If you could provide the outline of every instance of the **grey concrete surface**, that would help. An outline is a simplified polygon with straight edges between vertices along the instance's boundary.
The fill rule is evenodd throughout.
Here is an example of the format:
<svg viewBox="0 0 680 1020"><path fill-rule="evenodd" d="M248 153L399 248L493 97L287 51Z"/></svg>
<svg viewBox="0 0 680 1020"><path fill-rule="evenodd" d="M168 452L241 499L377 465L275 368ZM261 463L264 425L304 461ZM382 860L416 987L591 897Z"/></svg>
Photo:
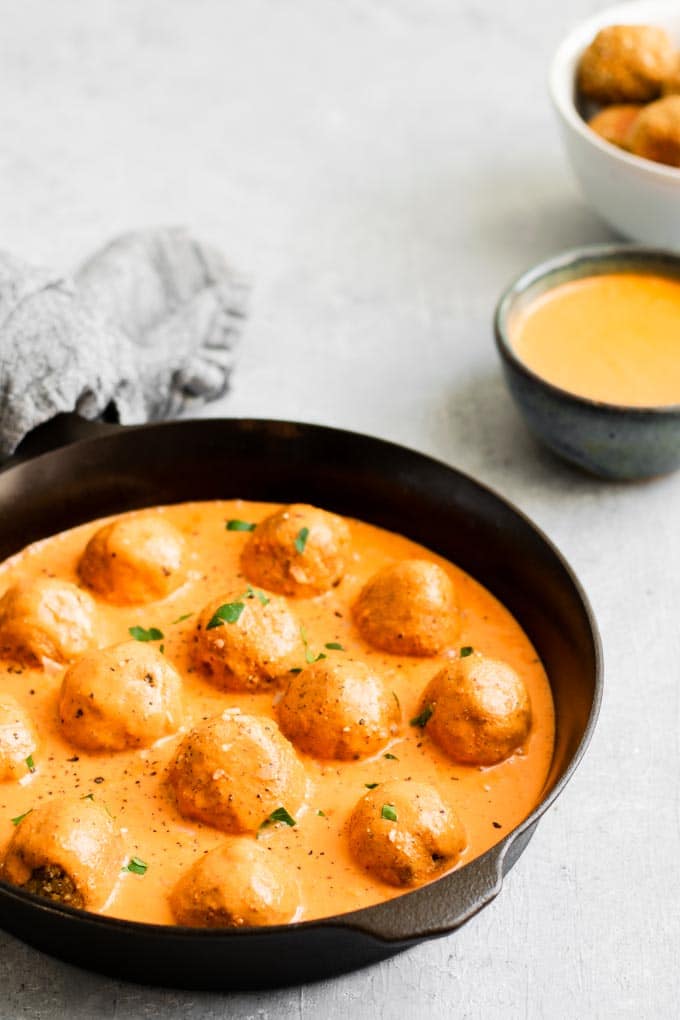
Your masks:
<svg viewBox="0 0 680 1020"><path fill-rule="evenodd" d="M465 1018L469 1020L663 1018L678 1016L679 867L680 475L637 485L605 484L578 474L543 452L529 439L501 381L489 327L496 295L515 273L551 252L611 236L582 203L563 157L544 86L549 55L571 23L605 5L591 0L557 4L542 0L183 0L0 1L0 242L25 257L66 266L117 231L148 223L184 223L222 247L254 280L252 314L233 394L206 412L305 419L377 434L429 452L477 476L517 503L545 529L571 560L591 597L605 640L607 686L600 726L584 763L492 905L455 936L419 947L387 963L331 982L291 990L235 995L188 993L139 987L79 972L0 934L0 1018L186 1020L304 1018Z"/></svg>

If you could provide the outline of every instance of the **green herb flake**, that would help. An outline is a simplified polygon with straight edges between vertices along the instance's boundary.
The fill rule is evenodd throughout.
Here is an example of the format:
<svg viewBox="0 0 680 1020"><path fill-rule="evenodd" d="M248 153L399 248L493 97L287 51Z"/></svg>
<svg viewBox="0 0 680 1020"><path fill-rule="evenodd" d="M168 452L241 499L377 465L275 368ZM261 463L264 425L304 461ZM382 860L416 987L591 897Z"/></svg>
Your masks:
<svg viewBox="0 0 680 1020"><path fill-rule="evenodd" d="M381 817L386 820L394 822L398 821L397 814L395 807L391 804L387 803L382 806L381 813Z"/></svg>
<svg viewBox="0 0 680 1020"><path fill-rule="evenodd" d="M148 864L137 857L133 855L123 870L139 875L144 875L148 868Z"/></svg>
<svg viewBox="0 0 680 1020"><path fill-rule="evenodd" d="M364 785L368 790L372 790L376 788L379 784L377 783L365 783Z"/></svg>
<svg viewBox="0 0 680 1020"><path fill-rule="evenodd" d="M318 809L316 813L318 817L326 817L326 815L324 811L320 809Z"/></svg>
<svg viewBox="0 0 680 1020"><path fill-rule="evenodd" d="M396 703L398 709L401 711L401 706L399 698L395 691L392 691L392 695Z"/></svg>
<svg viewBox="0 0 680 1020"><path fill-rule="evenodd" d="M327 642L324 647L329 650L333 650L344 651L343 645L338 642Z"/></svg>
<svg viewBox="0 0 680 1020"><path fill-rule="evenodd" d="M92 793L88 793L80 798L81 800L85 800L94 801L94 796Z"/></svg>
<svg viewBox="0 0 680 1020"><path fill-rule="evenodd" d="M298 533L295 540L295 549L298 554L303 554L309 535L309 528L303 526Z"/></svg>
<svg viewBox="0 0 680 1020"><path fill-rule="evenodd" d="M472 646L464 646L460 648L459 654L461 658L467 657L471 655L474 650Z"/></svg>
<svg viewBox="0 0 680 1020"><path fill-rule="evenodd" d="M250 599L257 598L261 605L265 606L269 604L270 600L262 591L258 589L254 589L251 585L248 585L246 597Z"/></svg>
<svg viewBox="0 0 680 1020"><path fill-rule="evenodd" d="M294 667L289 670L289 674L296 675L302 672L302 668L300 667Z"/></svg>
<svg viewBox="0 0 680 1020"><path fill-rule="evenodd" d="M36 768L32 754L30 754L25 758L25 763L30 773L34 773L36 770Z"/></svg>
<svg viewBox="0 0 680 1020"><path fill-rule="evenodd" d="M231 519L226 521L226 530L240 532L250 532L256 529L256 524L237 519Z"/></svg>
<svg viewBox="0 0 680 1020"><path fill-rule="evenodd" d="M213 629L220 626L224 623L232 624L237 622L241 615L245 607L244 603L240 601L220 605L207 625L206 629Z"/></svg>
<svg viewBox="0 0 680 1020"><path fill-rule="evenodd" d="M161 640L164 636L162 631L154 626L147 629L140 626L134 626L127 629L129 633L136 641L145 642Z"/></svg>
<svg viewBox="0 0 680 1020"><path fill-rule="evenodd" d="M28 815L32 813L33 809L29 809L29 810L22 814L18 816L11 819L13 825L18 826Z"/></svg>
<svg viewBox="0 0 680 1020"><path fill-rule="evenodd" d="M429 703L427 703L419 715L410 720L410 725L422 728L424 728L431 717L433 713L433 706Z"/></svg>
<svg viewBox="0 0 680 1020"><path fill-rule="evenodd" d="M165 650L165 647L163 643L161 643L159 647L159 650L161 654L164 654Z"/></svg>
<svg viewBox="0 0 680 1020"><path fill-rule="evenodd" d="M325 653L321 652L315 655L309 647L308 641L305 628L301 625L300 630L300 636L305 649L305 660L308 665L324 659L327 657Z"/></svg>
<svg viewBox="0 0 680 1020"><path fill-rule="evenodd" d="M261 824L260 829L264 828L272 824L275 824L280 822L292 827L296 825L296 821L285 808L282 806L273 811Z"/></svg>
<svg viewBox="0 0 680 1020"><path fill-rule="evenodd" d="M399 760L397 756L393 754L388 752L383 755L384 758L390 760L398 761Z"/></svg>
<svg viewBox="0 0 680 1020"><path fill-rule="evenodd" d="M188 619L195 614L191 612L180 615L180 616L172 622L173 625L178 624Z"/></svg>

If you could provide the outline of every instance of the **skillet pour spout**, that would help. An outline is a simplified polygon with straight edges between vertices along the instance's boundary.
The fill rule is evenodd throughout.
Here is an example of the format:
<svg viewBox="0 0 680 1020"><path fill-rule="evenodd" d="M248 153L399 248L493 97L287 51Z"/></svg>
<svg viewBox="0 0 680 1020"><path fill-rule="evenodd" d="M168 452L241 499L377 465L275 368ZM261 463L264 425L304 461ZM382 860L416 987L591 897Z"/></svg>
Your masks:
<svg viewBox="0 0 680 1020"><path fill-rule="evenodd" d="M195 929L123 921L53 904L0 881L0 926L37 948L80 966L142 983L191 988L252 989L293 984L339 974L385 958L422 940L448 934L468 921L500 892L503 879L524 850L541 815L561 792L587 748L598 714L602 685L601 644L588 602L572 571L548 539L520 512L490 490L452 468L412 450L355 433L301 423L246 419L191 420L126 428L82 422L73 416L61 416L27 441L0 474L0 559L6 558L31 542L92 519L144 507L190 500L239 498L277 502L305 501L403 534L458 564L490 590L514 615L540 654L551 685L556 715L555 749L542 800L524 822L484 855L427 885L389 901L341 916L284 926L231 930Z"/></svg>

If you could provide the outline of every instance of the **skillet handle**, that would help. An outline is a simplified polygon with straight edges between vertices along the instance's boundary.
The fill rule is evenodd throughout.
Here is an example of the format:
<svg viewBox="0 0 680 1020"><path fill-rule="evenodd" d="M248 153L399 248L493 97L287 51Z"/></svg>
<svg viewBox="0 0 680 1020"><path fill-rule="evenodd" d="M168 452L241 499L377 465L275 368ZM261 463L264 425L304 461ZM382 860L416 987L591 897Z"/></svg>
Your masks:
<svg viewBox="0 0 680 1020"><path fill-rule="evenodd" d="M381 941L410 943L450 933L462 925L496 897L502 887L505 858L511 843L505 842L496 846L458 871L396 900L389 901L342 917L343 922Z"/></svg>
<svg viewBox="0 0 680 1020"><path fill-rule="evenodd" d="M119 430L122 426L97 420L88 420L74 412L59 414L34 429L25 436L17 448L14 454L0 465L0 472L12 467L19 463L77 441L91 438Z"/></svg>

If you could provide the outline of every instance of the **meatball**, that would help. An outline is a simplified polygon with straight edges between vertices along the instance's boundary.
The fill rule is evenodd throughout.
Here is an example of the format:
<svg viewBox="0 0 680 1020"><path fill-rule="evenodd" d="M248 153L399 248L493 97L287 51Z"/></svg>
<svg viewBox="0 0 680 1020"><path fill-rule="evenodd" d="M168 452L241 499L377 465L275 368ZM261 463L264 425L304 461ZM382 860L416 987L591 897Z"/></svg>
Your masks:
<svg viewBox="0 0 680 1020"><path fill-rule="evenodd" d="M621 148L628 149L630 134L632 126L643 107L638 104L618 104L603 109L588 121L590 128L608 142Z"/></svg>
<svg viewBox="0 0 680 1020"><path fill-rule="evenodd" d="M179 810L183 815L231 833L256 832L274 811L282 807L292 814L302 805L306 790L306 774L292 746L281 734L273 721L228 710L196 727L182 741L169 771L169 781L175 793Z"/></svg>
<svg viewBox="0 0 680 1020"><path fill-rule="evenodd" d="M36 751L38 743L32 724L26 712L10 695L2 694L0 698L0 782L22 778L29 770L28 758Z"/></svg>
<svg viewBox="0 0 680 1020"><path fill-rule="evenodd" d="M215 685L227 690L250 691L269 688L277 677L288 670L301 654L301 640L300 627L283 598L250 589L247 593L231 592L210 603L202 612L197 625L195 656L197 665Z"/></svg>
<svg viewBox="0 0 680 1020"><path fill-rule="evenodd" d="M464 829L453 810L444 802L436 789L428 784L402 780L394 780L380 785L363 796L354 808L349 821L349 842L351 853L360 865L383 881L394 886L411 886L419 884L453 865L467 844Z"/></svg>
<svg viewBox="0 0 680 1020"><path fill-rule="evenodd" d="M441 567L431 561L414 559L389 565L378 572L365 584L354 606L355 621L363 637L373 646L392 653L419 656L430 656L438 654L454 641L458 633L459 623L453 584L448 575Z"/></svg>
<svg viewBox="0 0 680 1020"><path fill-rule="evenodd" d="M320 758L344 760L358 759L377 753L399 729L400 713L397 701L380 676L363 663L351 660L327 659L313 664L291 679L289 685L278 706L279 722L282 730L298 748Z"/></svg>
<svg viewBox="0 0 680 1020"><path fill-rule="evenodd" d="M350 534L348 525L342 517L305 504L292 504L264 519L250 535L243 550L242 567L247 577L254 583L281 594L297 596L313 596L323 593L339 583L343 575L350 546Z"/></svg>
<svg viewBox="0 0 680 1020"><path fill-rule="evenodd" d="M582 55L577 72L577 87L583 97L602 103L648 102L659 96L664 82L673 71L676 59L676 51L667 33L660 28L642 25L613 25L601 29Z"/></svg>
<svg viewBox="0 0 680 1020"><path fill-rule="evenodd" d="M675 167L680 167L680 95L669 95L647 106L635 120L630 133L630 151L636 155Z"/></svg>
<svg viewBox="0 0 680 1020"><path fill-rule="evenodd" d="M522 745L531 728L531 710L529 697L524 684L515 671L505 663L475 653L449 663L433 677L424 692L422 706L428 734L453 760L464 764L493 765L508 757Z"/></svg>
<svg viewBox="0 0 680 1020"><path fill-rule="evenodd" d="M114 751L151 745L155 741L176 731L182 720L182 684L179 674L162 654L152 646L135 641L130 641L89 654L68 669L63 679L59 701L59 712L62 731L68 740L79 747L91 751Z"/></svg>
<svg viewBox="0 0 680 1020"><path fill-rule="evenodd" d="M102 906L109 897L120 874L125 855L125 847L120 832L105 807L92 799L69 796L56 798L28 812L17 825L0 870L0 876L8 882L49 899L75 907L96 909Z"/></svg>
<svg viewBox="0 0 680 1020"><path fill-rule="evenodd" d="M185 580L184 561L184 540L182 534L159 513L144 513L124 516L100 528L88 542L79 563L79 574L84 583L107 601L120 605L152 602L165 598L178 588Z"/></svg>
<svg viewBox="0 0 680 1020"><path fill-rule="evenodd" d="M40 578L30 581L20 581L8 589L0 600L0 654L32 666L43 664L44 660L51 660L60 664L73 660L85 652L93 640L95 606L90 596L75 585L68 582L51 578Z"/></svg>
<svg viewBox="0 0 680 1020"><path fill-rule="evenodd" d="M177 923L188 926L217 928L285 924L293 919L299 904L299 889L290 871L267 850L249 838L239 838L224 844L200 857L187 873L182 876L170 895L170 905Z"/></svg>

